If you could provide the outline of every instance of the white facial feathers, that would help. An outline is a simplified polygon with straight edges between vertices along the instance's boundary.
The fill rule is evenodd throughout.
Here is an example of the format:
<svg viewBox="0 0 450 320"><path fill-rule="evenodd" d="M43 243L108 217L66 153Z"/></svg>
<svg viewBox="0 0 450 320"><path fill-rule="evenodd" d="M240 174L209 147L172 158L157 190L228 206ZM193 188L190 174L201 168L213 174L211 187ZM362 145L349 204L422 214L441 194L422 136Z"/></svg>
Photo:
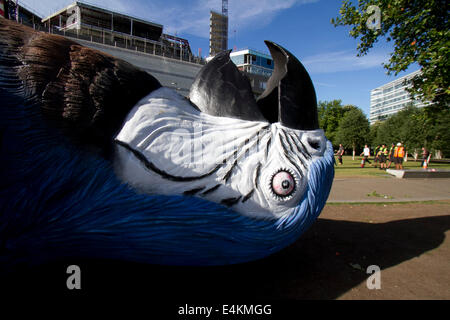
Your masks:
<svg viewBox="0 0 450 320"><path fill-rule="evenodd" d="M322 130L303 131L286 128L277 123L271 124L264 122L249 121L231 118L210 116L197 110L184 98L171 89L160 88L143 99L133 108L116 138L117 148L116 171L121 179L142 192L157 194L184 194L198 196L214 202L223 204L244 215L262 218L277 218L290 214L299 203L306 189L309 164L317 158L323 156L326 146L326 140Z"/></svg>

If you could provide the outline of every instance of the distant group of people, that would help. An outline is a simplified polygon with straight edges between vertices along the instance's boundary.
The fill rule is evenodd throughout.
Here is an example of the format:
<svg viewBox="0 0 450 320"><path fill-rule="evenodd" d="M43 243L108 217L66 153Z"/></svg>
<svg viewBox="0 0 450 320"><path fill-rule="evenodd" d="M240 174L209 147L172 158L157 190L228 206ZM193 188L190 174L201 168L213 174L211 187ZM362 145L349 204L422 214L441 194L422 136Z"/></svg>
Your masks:
<svg viewBox="0 0 450 320"><path fill-rule="evenodd" d="M381 164L380 165L380 170L385 170L391 167L392 164L394 164L396 170L403 170L403 161L406 154L405 147L399 142L396 146L393 142L389 150L385 144L379 145L374 149L374 167L377 168L377 163Z"/></svg>
<svg viewBox="0 0 450 320"><path fill-rule="evenodd" d="M403 170L403 162L406 155L406 150L404 145L400 142L396 144L392 143L389 149L386 144L379 145L375 148L373 153L374 157L374 161L372 165L369 159L371 154L371 151L367 144L364 147L363 152L359 155L364 157L361 162L361 167L363 167L366 163L370 164L377 169L379 163L379 169L384 170L388 169L394 164L396 170ZM428 163L430 160L431 155L428 149L422 146L422 161L421 165L425 170L428 166ZM343 165L343 155L345 154L345 150L342 144L339 144L339 148L334 155L337 156L338 162L339 165Z"/></svg>
<svg viewBox="0 0 450 320"><path fill-rule="evenodd" d="M365 163L368 163L377 168L379 163L380 170L385 170L391 167L392 164L394 164L396 170L403 170L403 163L406 152L405 148L401 142L396 144L392 143L390 148L387 147L386 144L378 145L374 150L374 163L372 164L369 159L371 153L370 149L367 144L364 147L363 152L359 155L363 157L361 167L364 167ZM339 143L339 148L335 154L337 156L339 165L343 165L343 156L345 152L343 145Z"/></svg>

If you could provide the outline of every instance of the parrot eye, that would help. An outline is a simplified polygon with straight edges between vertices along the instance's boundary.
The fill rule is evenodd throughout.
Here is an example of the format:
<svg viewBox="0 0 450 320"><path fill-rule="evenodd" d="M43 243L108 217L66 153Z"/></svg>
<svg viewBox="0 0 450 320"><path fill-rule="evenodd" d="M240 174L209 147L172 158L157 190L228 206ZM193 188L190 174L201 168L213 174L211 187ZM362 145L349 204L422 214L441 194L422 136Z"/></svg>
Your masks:
<svg viewBox="0 0 450 320"><path fill-rule="evenodd" d="M321 145L320 146L320 141L313 140L309 139L308 142L311 147L317 150L319 150Z"/></svg>
<svg viewBox="0 0 450 320"><path fill-rule="evenodd" d="M274 195L281 199L286 198L290 196L294 192L296 184L295 180L292 173L287 170L281 170L274 174L271 180L271 189Z"/></svg>

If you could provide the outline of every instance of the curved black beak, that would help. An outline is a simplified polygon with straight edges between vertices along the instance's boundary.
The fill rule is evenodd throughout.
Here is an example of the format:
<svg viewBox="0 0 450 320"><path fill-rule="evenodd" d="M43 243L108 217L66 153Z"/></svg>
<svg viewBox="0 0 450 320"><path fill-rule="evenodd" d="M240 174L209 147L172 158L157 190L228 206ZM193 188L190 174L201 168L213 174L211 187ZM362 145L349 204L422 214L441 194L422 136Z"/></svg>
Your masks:
<svg viewBox="0 0 450 320"><path fill-rule="evenodd" d="M190 101L201 111L214 116L229 117L253 121L268 121L272 123L279 122L284 126L294 129L303 130L314 130L319 128L316 96L313 84L306 70L296 57L282 47L270 41L265 41L273 58L275 67L272 75L268 81L266 89L256 102L255 100L249 80L236 66L230 59L230 51L223 51L215 56L212 60L199 71L190 90Z"/></svg>
<svg viewBox="0 0 450 320"><path fill-rule="evenodd" d="M306 70L296 57L287 50L280 46L270 41L264 41L269 49L274 61L274 70L272 75L268 81L266 89L258 99L257 103L264 117L272 123L278 122L287 127L300 130L314 130L319 128L316 96L313 84Z"/></svg>
<svg viewBox="0 0 450 320"><path fill-rule="evenodd" d="M190 93L189 97L190 101L196 105L199 110L210 115L235 118L252 121L267 121L260 111L254 97L249 80L244 74L239 71L237 67L230 58L230 50L226 50L218 54L207 64L200 70L190 89Z"/></svg>

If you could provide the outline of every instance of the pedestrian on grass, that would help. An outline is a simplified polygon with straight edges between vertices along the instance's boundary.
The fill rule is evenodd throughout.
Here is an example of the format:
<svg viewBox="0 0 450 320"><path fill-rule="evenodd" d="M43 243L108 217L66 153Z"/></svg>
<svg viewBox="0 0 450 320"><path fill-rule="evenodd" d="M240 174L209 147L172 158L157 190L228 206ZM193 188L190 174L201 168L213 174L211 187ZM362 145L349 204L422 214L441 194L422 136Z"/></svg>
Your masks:
<svg viewBox="0 0 450 320"><path fill-rule="evenodd" d="M379 162L379 158L378 153L379 155L379 150L381 147L379 144L376 148L375 146L374 153L374 167L377 168L377 162Z"/></svg>
<svg viewBox="0 0 450 320"><path fill-rule="evenodd" d="M364 155L363 162L363 166L367 161L370 165L372 163L369 161L370 153L370 149L367 144L366 144L363 150L363 151L360 156Z"/></svg>
<svg viewBox="0 0 450 320"><path fill-rule="evenodd" d="M380 165L380 170L386 169L386 160L388 153L388 152L387 148L385 144L382 144L382 145L378 152L379 159Z"/></svg>
<svg viewBox="0 0 450 320"><path fill-rule="evenodd" d="M421 167L424 167L424 163L428 161L428 156L429 158L430 152L424 147L422 147L422 160ZM428 163L427 164L428 166Z"/></svg>
<svg viewBox="0 0 450 320"><path fill-rule="evenodd" d="M405 149L403 145L399 142L398 144L397 142L397 147L395 148L394 155L396 170L403 170L403 165L402 165L405 154Z"/></svg>
<svg viewBox="0 0 450 320"><path fill-rule="evenodd" d="M396 144L392 143L390 148L388 157L389 161L387 165L387 168L391 168L390 167L393 162L395 165L394 158L395 145Z"/></svg>
<svg viewBox="0 0 450 320"><path fill-rule="evenodd" d="M339 164L342 165L343 165L343 160L342 158L345 150L344 149L343 145L341 144L339 144L339 149L336 154L338 158Z"/></svg>

